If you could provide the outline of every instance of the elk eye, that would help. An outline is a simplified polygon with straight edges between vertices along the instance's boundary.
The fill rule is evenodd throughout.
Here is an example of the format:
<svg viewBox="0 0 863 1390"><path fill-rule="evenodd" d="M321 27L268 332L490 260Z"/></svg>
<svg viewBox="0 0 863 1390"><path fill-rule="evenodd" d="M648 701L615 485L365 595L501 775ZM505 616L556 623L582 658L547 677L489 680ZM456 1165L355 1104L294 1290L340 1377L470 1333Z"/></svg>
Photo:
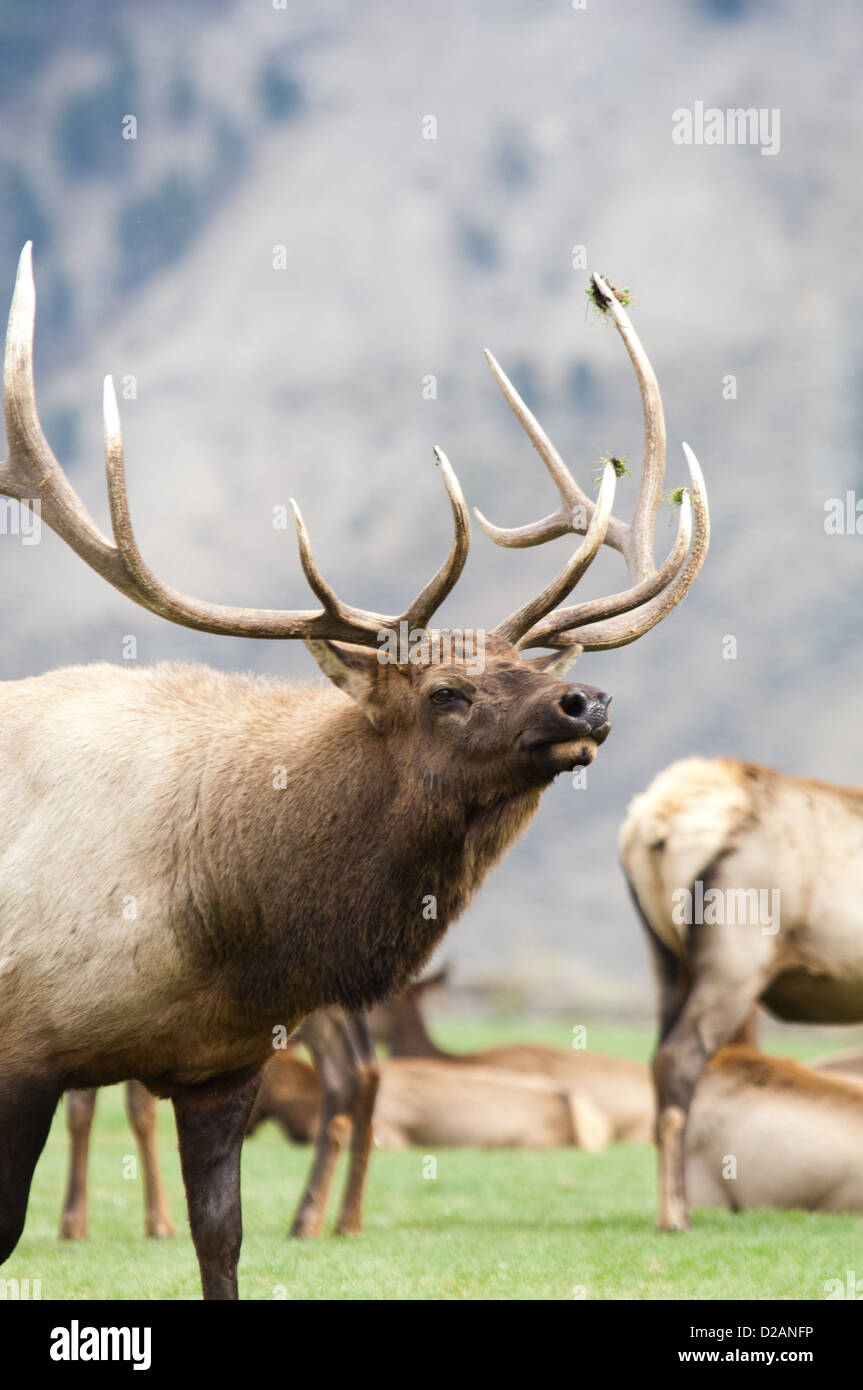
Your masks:
<svg viewBox="0 0 863 1390"><path fill-rule="evenodd" d="M439 706L444 706L459 703L467 704L468 702L463 692L457 689L448 687L446 688L438 688L431 692L430 698L433 703Z"/></svg>

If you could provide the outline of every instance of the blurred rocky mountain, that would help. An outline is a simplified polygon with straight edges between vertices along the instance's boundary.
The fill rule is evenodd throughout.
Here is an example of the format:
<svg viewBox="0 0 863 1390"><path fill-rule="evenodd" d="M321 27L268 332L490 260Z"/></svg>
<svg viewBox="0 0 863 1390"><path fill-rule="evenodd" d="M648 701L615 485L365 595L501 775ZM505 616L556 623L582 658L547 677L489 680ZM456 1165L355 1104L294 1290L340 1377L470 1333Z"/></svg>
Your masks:
<svg viewBox="0 0 863 1390"><path fill-rule="evenodd" d="M629 363L614 330L585 311L588 268L634 288L634 317L663 387L669 435L668 488L684 481L681 438L697 449L709 483L715 539L697 589L667 622L634 647L583 659L578 675L613 692L616 726L582 790L563 777L548 793L534 826L492 878L444 947L466 977L517 975L594 1003L649 999L645 952L616 865L616 831L629 797L669 760L693 752L734 754L832 780L863 780L860 715L863 537L825 533L825 501L863 488L859 136L863 114L857 63L863 22L852 0L817 8L798 0L702 0L538 5L527 0L350 5L341 0L218 0L139 4L93 0L31 6L0 2L0 285L11 290L19 246L33 237L38 294L37 373L45 429L97 520L107 527L99 408L101 375L113 372L120 392L133 514L144 555L171 585L220 602L310 607L291 532L273 528L273 508L299 498L325 574L352 602L397 612L437 566L448 544L448 510L430 449L445 448L472 503L503 525L531 520L554 505L554 491L491 381L480 348L492 347L586 485L605 451L640 458L640 401ZM122 658L122 637L136 635L140 661L183 658L318 678L302 648L214 638L168 627L111 592L49 533L38 546L0 538L5 678L67 662ZM567 542L524 553L497 551L478 531L467 573L440 618L460 626L490 625L545 583L567 552ZM695 104L780 111L781 147L675 145L671 113ZM622 586L619 556L605 555L584 582L586 596ZM672 543L671 510L663 506L656 551ZM619 508L631 507L635 483L621 481Z"/></svg>

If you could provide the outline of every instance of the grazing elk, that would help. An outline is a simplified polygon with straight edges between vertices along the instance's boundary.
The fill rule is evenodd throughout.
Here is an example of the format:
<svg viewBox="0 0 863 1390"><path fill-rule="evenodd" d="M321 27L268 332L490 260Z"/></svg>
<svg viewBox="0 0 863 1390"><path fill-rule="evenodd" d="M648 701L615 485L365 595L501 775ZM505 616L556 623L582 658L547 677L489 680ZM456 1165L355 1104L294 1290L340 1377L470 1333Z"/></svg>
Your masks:
<svg viewBox="0 0 863 1390"><path fill-rule="evenodd" d="M104 388L106 466L113 544L98 529L50 450L37 415L32 365L35 298L29 244L21 258L7 337L3 390L9 457L0 470L0 493L41 505L41 517L91 568L128 598L173 623L211 633L303 641L332 685L324 689L182 664L134 670L103 664L66 669L0 686L0 786L5 816L0 897L0 1261L12 1252L23 1228L31 1177L61 1091L135 1078L173 1101L191 1227L206 1299L236 1298L241 1228L239 1170L243 1134L272 1041L324 1005L364 1009L415 977L493 865L535 814L543 790L559 773L591 762L609 732L608 695L562 678L580 652L622 646L649 630L684 597L704 560L710 528L698 462L686 448L693 492L682 500L675 544L658 570L653 563L653 533L664 471L664 421L657 382L625 311L599 276L593 290L622 335L642 390L646 452L633 521L627 526L612 515L616 468L607 462L595 505L577 485L555 449L490 355L491 370L561 491L561 508L541 522L509 532L483 524L501 544L530 545L574 531L585 538L555 580L486 636L482 656L456 633L428 630L429 622L460 576L469 548L469 518L460 487L443 453L437 455L454 516L454 543L438 573L398 618L358 609L341 601L319 573L303 521L295 508L301 564L322 609L303 612L233 608L186 597L157 579L140 554L129 516L118 412L110 377ZM558 609L604 542L623 554L631 587L608 597ZM410 633L409 660L394 658L393 641ZM122 909L129 894L137 901L134 921ZM528 661L522 653L536 647L552 649ZM273 767L289 769L285 788Z"/></svg>
<svg viewBox="0 0 863 1390"><path fill-rule="evenodd" d="M829 1067L819 1071L789 1059L768 1057L745 1046L724 1047L709 1063L695 1091L685 1137L687 1188L693 1206L721 1206L735 1211L766 1207L797 1208L827 1212L863 1211L863 1086Z"/></svg>
<svg viewBox="0 0 863 1390"><path fill-rule="evenodd" d="M596 1153L607 1146L612 1136L606 1116L574 1088L548 1077L429 1058L388 1058L379 1063L380 1081L374 1113L374 1139L380 1148L447 1147L542 1149L576 1146ZM253 1119L274 1118L294 1142L309 1142L319 1136L318 1107L313 1102L318 1089L314 1070L295 1056L284 1054L267 1065L261 1089L263 1104Z"/></svg>
<svg viewBox="0 0 863 1390"><path fill-rule="evenodd" d="M472 1053L453 1053L439 1048L428 1033L419 1004L419 995L438 980L436 976L409 987L395 998L376 1005L369 1016L374 1036L388 1047L392 1056L402 1058L431 1058L453 1064L527 1074L553 1081L589 1103L605 1118L610 1140L645 1144L650 1142L654 1131L654 1097L648 1069L642 1063L581 1049L569 1049L532 1043L503 1044Z"/></svg>
<svg viewBox="0 0 863 1390"><path fill-rule="evenodd" d="M689 1226L684 1171L685 1126L694 1091L710 1058L736 1036L758 1002L782 1021L841 1024L863 1020L863 856L863 790L787 776L773 770L730 759L689 759L670 765L632 803L619 835L622 865L647 935L659 986L660 1036L653 1063L658 1108L659 1228L669 1231Z"/></svg>

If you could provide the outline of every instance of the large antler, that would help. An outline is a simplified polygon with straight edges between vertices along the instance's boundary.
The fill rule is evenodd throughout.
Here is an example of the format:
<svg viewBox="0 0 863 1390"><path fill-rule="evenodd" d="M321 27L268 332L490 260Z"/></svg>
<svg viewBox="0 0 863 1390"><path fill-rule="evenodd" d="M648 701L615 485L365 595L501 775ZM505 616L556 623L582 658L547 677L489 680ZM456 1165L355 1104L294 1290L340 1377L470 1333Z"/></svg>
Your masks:
<svg viewBox="0 0 863 1390"><path fill-rule="evenodd" d="M41 517L90 567L131 600L179 625L212 633L257 638L329 638L369 646L377 645L379 631L396 629L403 620L411 629L424 628L456 583L467 559L470 532L468 512L457 478L443 452L435 450L450 501L454 523L454 537L448 559L403 614L394 618L344 604L322 578L312 555L308 534L297 506L293 503L302 567L311 588L322 603L322 611L261 610L224 606L189 598L163 584L144 563L133 533L128 506L119 418L111 377L105 378L103 400L107 482L114 544L107 540L88 513L53 454L41 428L36 407L32 355L36 303L29 241L21 253L9 320L4 363L4 404L9 457L0 468L0 491L23 502L39 501Z"/></svg>
<svg viewBox="0 0 863 1390"><path fill-rule="evenodd" d="M506 530L492 525L478 510L476 515L485 532L499 545L515 547L534 546L573 531L586 537L567 566L539 597L520 608L494 630L521 649L539 646L595 650L629 644L660 621L686 595L703 563L709 543L709 514L704 479L694 454L687 444L682 445L690 474L690 489L681 489L677 538L661 568L654 567L653 535L661 495L665 463L665 429L662 402L656 377L627 313L614 292L599 275L592 276L595 297L612 316L633 363L641 391L645 430L643 467L634 516L628 525L611 514L617 473L612 461L606 462L598 499L594 503L578 485L555 447L490 353L485 354L500 388L559 489L560 505L556 512L531 525ZM632 585L625 591L570 607L556 608L578 581L603 543L623 553Z"/></svg>

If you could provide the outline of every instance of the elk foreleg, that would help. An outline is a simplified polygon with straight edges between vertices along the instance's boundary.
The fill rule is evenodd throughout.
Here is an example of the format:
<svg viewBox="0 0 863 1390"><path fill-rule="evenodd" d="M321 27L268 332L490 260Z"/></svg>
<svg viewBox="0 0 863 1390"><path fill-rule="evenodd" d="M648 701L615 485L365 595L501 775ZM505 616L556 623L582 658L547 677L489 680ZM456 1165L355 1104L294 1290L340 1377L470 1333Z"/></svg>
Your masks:
<svg viewBox="0 0 863 1390"><path fill-rule="evenodd" d="M368 1021L364 1014L354 1014L347 1019L347 1026L357 1058L358 1068L358 1089L353 1108L353 1125L348 1175L335 1231L338 1235L357 1234L363 1230L363 1204L366 1178L373 1140L373 1115L380 1077L379 1069Z"/></svg>
<svg viewBox="0 0 863 1390"><path fill-rule="evenodd" d="M23 1229L33 1172L46 1140L61 1090L61 1083L51 1076L0 1076L0 1265L9 1257L17 1244Z"/></svg>
<svg viewBox="0 0 863 1390"><path fill-rule="evenodd" d="M174 1098L181 1165L186 1192L190 1227L199 1264L204 1300L237 1300L237 1268L242 1237L240 1166L243 1139L261 1075L257 1073L241 1082L232 1091L209 1100L191 1091Z"/></svg>
<svg viewBox="0 0 863 1390"><path fill-rule="evenodd" d="M90 1136L96 1101L97 1092L95 1088L69 1090L66 1100L66 1115L69 1144L69 1158L68 1181L59 1231L59 1239L76 1239L86 1237L88 1216L87 1209L87 1185Z"/></svg>
<svg viewBox="0 0 863 1390"><path fill-rule="evenodd" d="M129 1123L136 1140L143 1170L145 1201L145 1234L149 1237L173 1237L174 1229L162 1180L158 1152L157 1129L157 1100L142 1083L131 1079L126 1085L126 1106Z"/></svg>

